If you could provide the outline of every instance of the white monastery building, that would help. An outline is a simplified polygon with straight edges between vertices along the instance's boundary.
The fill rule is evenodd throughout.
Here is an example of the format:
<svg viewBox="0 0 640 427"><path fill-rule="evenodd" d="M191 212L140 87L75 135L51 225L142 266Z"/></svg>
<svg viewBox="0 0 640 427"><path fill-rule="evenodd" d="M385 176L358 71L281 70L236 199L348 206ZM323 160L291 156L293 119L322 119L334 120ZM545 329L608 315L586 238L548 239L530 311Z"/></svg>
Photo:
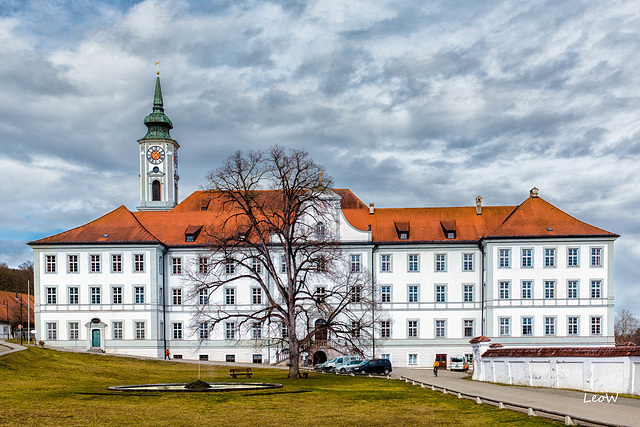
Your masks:
<svg viewBox="0 0 640 427"><path fill-rule="evenodd" d="M382 311L376 330L376 342L367 355L388 358L397 366L431 366L435 358L445 361L453 355L471 355L470 338L483 335L507 347L602 346L614 344L614 241L620 236L580 221L540 198L535 187L524 201L514 206L482 206L480 196L473 207L379 208L364 203L347 189L335 189L335 232L353 268L369 270ZM168 134L173 125L164 112L159 77L156 81L153 112L143 120L149 131L139 142L141 200L136 212L122 206L85 225L29 243L34 250L36 334L48 346L163 358L167 348L173 357L202 360L273 363L282 359L282 347L275 338L279 328L267 328L262 331L241 331L229 324L210 334L193 320L201 305L212 303L212 299L190 292L186 272L190 268L207 268L201 255L207 243L203 230L220 216L207 191L196 191L178 204L178 143ZM229 291L211 298L241 310L264 303L253 282L239 282ZM308 357L317 362L333 355L329 336Z"/></svg>

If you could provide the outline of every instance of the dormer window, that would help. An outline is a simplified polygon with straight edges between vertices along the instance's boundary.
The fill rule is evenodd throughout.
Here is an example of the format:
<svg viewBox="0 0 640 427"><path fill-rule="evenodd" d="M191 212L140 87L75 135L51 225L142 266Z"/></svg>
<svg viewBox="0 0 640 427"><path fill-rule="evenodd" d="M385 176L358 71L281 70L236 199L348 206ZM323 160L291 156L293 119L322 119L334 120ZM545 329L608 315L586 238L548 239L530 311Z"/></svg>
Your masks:
<svg viewBox="0 0 640 427"><path fill-rule="evenodd" d="M189 225L185 231L185 241L188 242L195 242L202 228L202 225Z"/></svg>
<svg viewBox="0 0 640 427"><path fill-rule="evenodd" d="M456 239L456 222L455 220L452 220L448 221L441 221L440 223L444 233L446 239Z"/></svg>
<svg viewBox="0 0 640 427"><path fill-rule="evenodd" d="M209 202L210 204L210 199L204 199L206 200L202 200L201 207L201 211L204 211L208 210Z"/></svg>
<svg viewBox="0 0 640 427"><path fill-rule="evenodd" d="M410 224L409 222L395 222L396 232L397 230L398 238L401 240L409 240Z"/></svg>

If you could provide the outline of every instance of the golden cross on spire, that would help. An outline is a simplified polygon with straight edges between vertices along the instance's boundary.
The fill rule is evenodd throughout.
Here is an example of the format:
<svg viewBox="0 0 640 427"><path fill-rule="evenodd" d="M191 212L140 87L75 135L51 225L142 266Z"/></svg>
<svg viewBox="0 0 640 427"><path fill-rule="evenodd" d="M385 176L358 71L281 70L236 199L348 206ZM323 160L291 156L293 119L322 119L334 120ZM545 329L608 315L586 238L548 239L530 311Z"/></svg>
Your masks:
<svg viewBox="0 0 640 427"><path fill-rule="evenodd" d="M159 61L155 62L155 63L157 71L157 75L159 76Z"/></svg>

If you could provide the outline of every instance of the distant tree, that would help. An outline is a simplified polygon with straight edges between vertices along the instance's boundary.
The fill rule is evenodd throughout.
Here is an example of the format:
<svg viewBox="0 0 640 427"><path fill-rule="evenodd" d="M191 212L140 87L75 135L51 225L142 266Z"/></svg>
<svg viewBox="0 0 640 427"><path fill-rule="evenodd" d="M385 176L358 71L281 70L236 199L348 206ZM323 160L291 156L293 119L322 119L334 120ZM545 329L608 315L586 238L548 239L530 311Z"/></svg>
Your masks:
<svg viewBox="0 0 640 427"><path fill-rule="evenodd" d="M30 261L26 261L20 265L17 269L11 268L4 262L0 262L0 290L4 291L20 293L29 293L33 294L33 285L34 281L33 268L33 263ZM29 283L29 290L27 287Z"/></svg>
<svg viewBox="0 0 640 427"><path fill-rule="evenodd" d="M208 298L217 291L223 304L204 304L195 319L198 325L206 325L210 332L217 325L245 330L253 340L261 335L255 328L270 326L274 334L288 351L290 379L298 376L301 352L308 351L320 343L344 352L361 353L372 344L375 321L375 291L362 260L345 258L336 231L336 208L339 198L331 189L333 183L322 167L315 163L306 152L275 147L265 152L236 153L228 158L220 168L207 174L207 188L220 215L219 223L206 231L209 244L205 257L207 268L195 264L190 277L193 284L191 296L195 298L204 292ZM225 304L226 292L230 286L248 283L260 292L260 304L239 310L232 304Z"/></svg>
<svg viewBox="0 0 640 427"><path fill-rule="evenodd" d="M640 320L633 316L632 312L626 309L620 309L615 316L615 324L614 329L616 342L625 342L630 341L640 345L639 337L640 339Z"/></svg>

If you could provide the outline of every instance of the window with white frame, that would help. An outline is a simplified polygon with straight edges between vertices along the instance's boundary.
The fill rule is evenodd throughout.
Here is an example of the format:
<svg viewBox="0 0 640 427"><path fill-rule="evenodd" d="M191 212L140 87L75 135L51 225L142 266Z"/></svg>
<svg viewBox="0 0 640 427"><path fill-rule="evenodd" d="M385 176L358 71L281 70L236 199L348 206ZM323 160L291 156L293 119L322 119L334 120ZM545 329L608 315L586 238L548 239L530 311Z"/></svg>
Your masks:
<svg viewBox="0 0 640 427"><path fill-rule="evenodd" d="M101 288L99 287L90 287L90 300L91 304L101 304Z"/></svg>
<svg viewBox="0 0 640 427"><path fill-rule="evenodd" d="M47 322L46 325L47 335L47 339L50 340L57 340L57 324L54 322Z"/></svg>
<svg viewBox="0 0 640 427"><path fill-rule="evenodd" d="M175 275L181 275L182 273L182 258L180 257L172 257L172 274Z"/></svg>
<svg viewBox="0 0 640 427"><path fill-rule="evenodd" d="M568 326L567 334L570 335L578 335L578 331L579 331L578 327L579 323L579 318L576 316L569 316L567 319L567 328Z"/></svg>
<svg viewBox="0 0 640 427"><path fill-rule="evenodd" d="M499 249L499 262L498 267L501 268L510 268L510 249Z"/></svg>
<svg viewBox="0 0 640 427"><path fill-rule="evenodd" d="M172 305L182 305L182 289L178 288L173 288L172 291Z"/></svg>
<svg viewBox="0 0 640 427"><path fill-rule="evenodd" d="M510 334L510 318L501 317L500 319L499 317L499 335L504 336L509 336Z"/></svg>
<svg viewBox="0 0 640 427"><path fill-rule="evenodd" d="M144 254L134 254L134 272L143 272L145 271L144 260Z"/></svg>
<svg viewBox="0 0 640 427"><path fill-rule="evenodd" d="M591 280L591 298L601 298L601 293L602 281L600 280Z"/></svg>
<svg viewBox="0 0 640 427"><path fill-rule="evenodd" d="M418 272L419 270L419 255L417 254L409 254L408 257L408 271L411 272Z"/></svg>
<svg viewBox="0 0 640 427"><path fill-rule="evenodd" d="M471 284L465 284L467 285L463 285L463 301L466 302L473 302L473 290L474 286Z"/></svg>
<svg viewBox="0 0 640 427"><path fill-rule="evenodd" d="M173 323L172 325L173 335L173 339L176 340L182 340L183 338L183 324L178 322L179 323Z"/></svg>
<svg viewBox="0 0 640 427"><path fill-rule="evenodd" d="M287 261L285 255L280 255L280 273L284 274L285 273L287 272Z"/></svg>
<svg viewBox="0 0 640 427"><path fill-rule="evenodd" d="M533 318L531 317L523 317L522 320L522 335L524 336L528 336L533 334Z"/></svg>
<svg viewBox="0 0 640 427"><path fill-rule="evenodd" d="M251 338L254 339L261 339L262 337L262 324L259 322L255 322L252 324L251 331Z"/></svg>
<svg viewBox="0 0 640 427"><path fill-rule="evenodd" d="M145 339L146 334L145 327L145 322L134 322L135 324L136 334L136 338L137 340L141 340Z"/></svg>
<svg viewBox="0 0 640 427"><path fill-rule="evenodd" d="M598 316L593 316L595 317L591 317L591 334L594 335L601 335L602 331L601 333L602 318Z"/></svg>
<svg viewBox="0 0 640 427"><path fill-rule="evenodd" d="M361 329L361 325L360 321L354 320L352 321L351 322L351 336L355 338L356 338L360 337Z"/></svg>
<svg viewBox="0 0 640 427"><path fill-rule="evenodd" d="M326 299L326 287L324 286L317 286L315 289L314 296L317 303L320 304L324 303Z"/></svg>
<svg viewBox="0 0 640 427"><path fill-rule="evenodd" d="M320 222L318 223L317 223L314 230L316 239L321 240L325 239L326 231L324 223Z"/></svg>
<svg viewBox="0 0 640 427"><path fill-rule="evenodd" d="M532 299L532 281L526 280L521 282L521 293L522 299Z"/></svg>
<svg viewBox="0 0 640 427"><path fill-rule="evenodd" d="M436 285L435 288L435 301L438 302L446 302L446 285Z"/></svg>
<svg viewBox="0 0 640 427"><path fill-rule="evenodd" d="M446 326L446 321L444 320L435 320L435 337L438 338L445 338L446 336L446 329L445 324Z"/></svg>
<svg viewBox="0 0 640 427"><path fill-rule="evenodd" d="M438 272L443 272L447 271L446 258L446 254L436 254L435 257L435 271Z"/></svg>
<svg viewBox="0 0 640 427"><path fill-rule="evenodd" d="M602 265L602 248L591 248L591 267L601 267Z"/></svg>
<svg viewBox="0 0 640 427"><path fill-rule="evenodd" d="M567 266L570 267L578 267L579 265L579 248L568 248L567 251Z"/></svg>
<svg viewBox="0 0 640 427"><path fill-rule="evenodd" d="M235 261L232 259L228 259L227 261L226 259L224 266L225 270L225 274L230 275L235 274Z"/></svg>
<svg viewBox="0 0 640 427"><path fill-rule="evenodd" d="M418 354L413 353L409 353L411 354L408 354L408 365L417 365L418 363Z"/></svg>
<svg viewBox="0 0 640 427"><path fill-rule="evenodd" d="M235 288L231 288L227 287L229 288L225 288L225 304L228 305L233 305L236 303L235 298Z"/></svg>
<svg viewBox="0 0 640 427"><path fill-rule="evenodd" d="M551 280L547 280L545 281L544 282L544 298L547 299L551 299L555 298L555 288L556 282Z"/></svg>
<svg viewBox="0 0 640 427"><path fill-rule="evenodd" d="M288 336L288 328L287 326L284 322L280 324L280 329L281 337L283 338L287 338Z"/></svg>
<svg viewBox="0 0 640 427"><path fill-rule="evenodd" d="M200 340L208 339L209 337L209 327L208 322L200 322L198 325L198 335Z"/></svg>
<svg viewBox="0 0 640 427"><path fill-rule="evenodd" d="M417 338L418 336L418 320L408 320L408 337L411 338Z"/></svg>
<svg viewBox="0 0 640 427"><path fill-rule="evenodd" d="M93 273L97 273L101 272L101 256L98 254L92 254L94 255L90 255L90 272Z"/></svg>
<svg viewBox="0 0 640 427"><path fill-rule="evenodd" d="M112 254L111 257L111 272L114 273L118 273L122 272L122 255L120 254Z"/></svg>
<svg viewBox="0 0 640 427"><path fill-rule="evenodd" d="M254 257L253 259L252 257L252 268L255 273L259 275L260 274L262 274L262 264L260 260L260 259Z"/></svg>
<svg viewBox="0 0 640 427"><path fill-rule="evenodd" d="M201 274L207 274L208 272L208 258L204 257L199 257L198 260L198 272Z"/></svg>
<svg viewBox="0 0 640 427"><path fill-rule="evenodd" d="M46 290L47 304L57 304L57 289L54 287L46 287Z"/></svg>
<svg viewBox="0 0 640 427"><path fill-rule="evenodd" d="M556 318L554 317L546 317L544 318L545 328L545 335L555 335L555 324Z"/></svg>
<svg viewBox="0 0 640 427"><path fill-rule="evenodd" d="M206 305L208 300L208 293L206 289L202 289L198 291L198 301L199 305Z"/></svg>
<svg viewBox="0 0 640 427"><path fill-rule="evenodd" d="M48 273L56 273L56 255L46 255L45 258L45 272Z"/></svg>
<svg viewBox="0 0 640 427"><path fill-rule="evenodd" d="M381 288L381 302L384 303L390 303L391 301L391 286L389 285L382 285Z"/></svg>
<svg viewBox="0 0 640 427"><path fill-rule="evenodd" d="M350 293L349 291L350 298L350 302L354 303L358 303L362 301L361 300L362 287L358 285L356 285L350 287Z"/></svg>
<svg viewBox="0 0 640 427"><path fill-rule="evenodd" d="M525 248L521 249L521 267L524 268L532 268L533 266L533 249L529 248Z"/></svg>
<svg viewBox="0 0 640 427"><path fill-rule="evenodd" d="M567 283L567 298L570 299L577 299L578 297L578 281L576 280L568 280Z"/></svg>
<svg viewBox="0 0 640 427"><path fill-rule="evenodd" d="M142 286L135 286L134 289L134 302L137 304L143 304L145 301L145 296L144 287Z"/></svg>
<svg viewBox="0 0 640 427"><path fill-rule="evenodd" d="M236 326L234 322L225 322L225 339L230 340L235 339L235 336Z"/></svg>
<svg viewBox="0 0 640 427"><path fill-rule="evenodd" d="M123 322L121 321L116 321L112 322L112 331L113 335L112 335L114 340L119 340L123 339Z"/></svg>
<svg viewBox="0 0 640 427"><path fill-rule="evenodd" d="M381 272L391 272L391 255L389 254L385 254L381 255Z"/></svg>
<svg viewBox="0 0 640 427"><path fill-rule="evenodd" d="M255 305L261 305L262 303L262 289L258 287L253 287L251 290L252 304Z"/></svg>
<svg viewBox="0 0 640 427"><path fill-rule="evenodd" d="M463 256L463 271L467 272L472 271L474 271L474 254L472 253L465 253L461 256Z"/></svg>
<svg viewBox="0 0 640 427"><path fill-rule="evenodd" d="M351 272L360 272L361 270L361 259L360 255L351 255Z"/></svg>
<svg viewBox="0 0 640 427"><path fill-rule="evenodd" d="M69 340L78 340L79 338L79 323L77 322L69 322L68 326L69 328Z"/></svg>
<svg viewBox="0 0 640 427"><path fill-rule="evenodd" d="M556 265L556 250L553 248L545 248L544 251L545 255L544 260L545 258L545 267L555 267Z"/></svg>
<svg viewBox="0 0 640 427"><path fill-rule="evenodd" d="M115 286L113 287L112 288L112 298L113 304L122 304L123 302L122 294L124 289L120 286Z"/></svg>
<svg viewBox="0 0 640 427"><path fill-rule="evenodd" d="M382 353L381 355L380 353L380 358L386 360L390 360L390 354L388 353Z"/></svg>
<svg viewBox="0 0 640 427"><path fill-rule="evenodd" d="M474 337L474 321L473 319L463 320L463 333L465 338L470 338Z"/></svg>
<svg viewBox="0 0 640 427"><path fill-rule="evenodd" d="M67 269L69 273L78 273L79 271L79 264L78 255L68 255L67 258Z"/></svg>
<svg viewBox="0 0 640 427"><path fill-rule="evenodd" d="M138 322L134 322L135 324L135 334L136 340L144 340L146 335L145 330L145 323L144 321L140 321Z"/></svg>
<svg viewBox="0 0 640 427"><path fill-rule="evenodd" d="M74 286L75 287L69 287L68 290L68 303L71 304L78 304L79 302L79 288Z"/></svg>
<svg viewBox="0 0 640 427"><path fill-rule="evenodd" d="M500 281L499 284L499 298L502 299L509 299L510 282L506 281Z"/></svg>
<svg viewBox="0 0 640 427"><path fill-rule="evenodd" d="M385 320L381 321L381 338L391 338L391 322L388 320Z"/></svg>
<svg viewBox="0 0 640 427"><path fill-rule="evenodd" d="M408 302L410 303L414 303L419 302L419 289L418 285L408 285Z"/></svg>

